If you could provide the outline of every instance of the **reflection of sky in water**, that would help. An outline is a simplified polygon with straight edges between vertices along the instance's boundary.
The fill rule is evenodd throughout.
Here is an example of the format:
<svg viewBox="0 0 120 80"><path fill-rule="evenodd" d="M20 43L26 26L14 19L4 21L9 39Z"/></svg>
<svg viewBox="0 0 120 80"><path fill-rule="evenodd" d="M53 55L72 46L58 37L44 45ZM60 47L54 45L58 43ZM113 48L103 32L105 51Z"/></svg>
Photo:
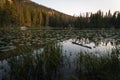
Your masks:
<svg viewBox="0 0 120 80"><path fill-rule="evenodd" d="M93 53L99 56L100 55L102 54L103 55L111 53L113 48L114 48L114 45L111 44L111 42L106 42L108 43L102 42L98 43L100 44L95 44L94 42L90 42L88 39L86 43L84 38L84 40L80 42L81 41L76 41L77 43L82 44L86 46L92 47L91 48L90 50L89 48L78 45L71 43L75 41L74 39L71 39L64 41L60 43L62 46L63 56L66 56L69 60L70 63L73 63L77 57L80 52L85 53Z"/></svg>
<svg viewBox="0 0 120 80"><path fill-rule="evenodd" d="M10 80L10 73L9 75L10 71L10 67L8 66L8 62L5 60L1 61L0 62L0 80Z"/></svg>
<svg viewBox="0 0 120 80"><path fill-rule="evenodd" d="M34 55L39 54L41 54L44 50L44 48L38 48L40 49L35 49L33 52Z"/></svg>
<svg viewBox="0 0 120 80"><path fill-rule="evenodd" d="M75 67L76 65L74 61L76 61L74 60L78 58L77 57L80 52L85 53L94 53L98 55L98 56L102 54L103 56L106 52L107 54L112 52L112 50L114 47L115 46L110 43L112 42L101 42L97 44L93 43L95 42L90 42L87 38L87 40L84 39L77 41L76 42L80 44L84 44L83 45L91 47L91 49L89 49L89 48L74 44L71 42L75 42L76 41L74 39L71 39L64 41L60 43L62 45L63 55L64 57L65 55L64 62L65 63L70 65L65 65L63 69L64 75L72 75L74 73Z"/></svg>
<svg viewBox="0 0 120 80"><path fill-rule="evenodd" d="M81 52L85 53L89 52L87 53L98 53L102 54L107 53L111 53L111 52L114 47L115 46L110 43L112 42L105 42L107 43L103 42L100 42L97 46L94 42L86 43L84 41L81 43L78 44L83 44L83 45L91 47L91 49L78 45L71 43L75 40L71 39L70 39L62 42L61 43L63 47L62 49L64 50L62 51L67 53L65 54L74 54L74 55ZM79 42L77 41L76 41L77 43Z"/></svg>
<svg viewBox="0 0 120 80"><path fill-rule="evenodd" d="M76 66L75 59L77 59L78 53L82 52L85 53L94 53L98 55L100 54L104 55L103 54L107 53L107 54L112 52L112 49L115 48L115 44L110 42L111 41L106 42L102 42L101 40L101 42L97 42L97 44L94 42L88 40L90 39L84 39L86 38L82 39L78 41L76 41L76 42L80 44L84 44L83 45L91 47L91 49L78 45L71 43L74 42L75 42L75 39L72 39L66 40L62 42L59 43L62 45L63 54L64 58L63 57L64 63L64 67L60 70L62 71L64 76L69 75L73 75L75 72ZM0 61L0 80L3 78L4 79L10 80L9 79L10 75L9 74L10 69L8 65L8 63L5 59L4 61ZM41 48L33 50L33 56L38 55L36 54L41 54L44 50L44 48ZM18 58L19 58L20 54L19 56L15 56ZM116 45L119 47L120 45Z"/></svg>

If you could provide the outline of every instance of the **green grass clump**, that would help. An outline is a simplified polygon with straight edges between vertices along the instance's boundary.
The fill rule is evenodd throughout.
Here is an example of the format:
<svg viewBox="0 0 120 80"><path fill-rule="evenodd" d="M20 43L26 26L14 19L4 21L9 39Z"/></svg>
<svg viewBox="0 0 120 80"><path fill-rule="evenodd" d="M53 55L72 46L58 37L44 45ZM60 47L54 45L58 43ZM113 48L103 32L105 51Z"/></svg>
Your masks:
<svg viewBox="0 0 120 80"><path fill-rule="evenodd" d="M46 46L42 52L38 52L34 54L28 53L26 54L24 53L19 56L10 58L9 61L8 61L11 68L11 76L17 80L52 80L58 78L59 78L60 74L60 67L63 67L61 66L62 62L62 57L61 50L60 46L56 44L56 45L51 44L51 45Z"/></svg>
<svg viewBox="0 0 120 80"><path fill-rule="evenodd" d="M77 68L77 72L80 79L85 80L119 80L120 76L120 59L118 54L120 53L113 52L109 55L103 56L98 56L94 54L86 54L80 53L80 54L79 58L77 62L78 62Z"/></svg>

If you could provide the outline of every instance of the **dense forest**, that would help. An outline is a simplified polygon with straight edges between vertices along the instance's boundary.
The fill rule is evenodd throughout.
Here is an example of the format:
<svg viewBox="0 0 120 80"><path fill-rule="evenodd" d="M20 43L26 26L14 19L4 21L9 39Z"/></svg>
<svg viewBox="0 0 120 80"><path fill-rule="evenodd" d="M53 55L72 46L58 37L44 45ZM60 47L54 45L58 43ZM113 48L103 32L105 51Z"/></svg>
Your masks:
<svg viewBox="0 0 120 80"><path fill-rule="evenodd" d="M63 28L67 27L82 28L119 28L120 24L120 12L118 11L117 11L112 14L110 10L109 11L105 13L100 10L95 13L86 13L85 15L75 16L71 16L57 11L53 9L48 8L33 2L29 0L0 0L0 27L9 26L32 26L43 27L47 26L54 27L59 27Z"/></svg>

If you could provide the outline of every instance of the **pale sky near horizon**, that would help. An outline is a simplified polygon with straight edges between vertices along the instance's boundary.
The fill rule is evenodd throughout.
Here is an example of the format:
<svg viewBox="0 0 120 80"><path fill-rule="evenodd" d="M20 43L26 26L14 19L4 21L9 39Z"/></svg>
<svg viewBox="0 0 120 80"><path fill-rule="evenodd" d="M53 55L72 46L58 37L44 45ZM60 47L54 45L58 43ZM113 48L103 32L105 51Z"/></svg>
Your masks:
<svg viewBox="0 0 120 80"><path fill-rule="evenodd" d="M59 11L70 15L79 15L81 13L90 12L94 12L92 13L99 11L97 10L101 10L105 12L108 12L108 10L111 10L111 12L118 11L120 11L120 0L31 0L33 1L40 4L45 6Z"/></svg>

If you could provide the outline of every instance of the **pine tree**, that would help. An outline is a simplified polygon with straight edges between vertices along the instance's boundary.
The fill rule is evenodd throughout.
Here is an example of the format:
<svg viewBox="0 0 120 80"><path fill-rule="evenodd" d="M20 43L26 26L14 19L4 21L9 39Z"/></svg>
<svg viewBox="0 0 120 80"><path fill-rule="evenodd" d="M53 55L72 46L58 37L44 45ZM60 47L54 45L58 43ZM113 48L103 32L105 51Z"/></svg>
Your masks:
<svg viewBox="0 0 120 80"><path fill-rule="evenodd" d="M40 26L43 26L43 16L41 10L39 13L39 22Z"/></svg>
<svg viewBox="0 0 120 80"><path fill-rule="evenodd" d="M24 15L25 19L25 25L27 26L31 26L31 14L29 10L29 8L28 6L25 10L25 17Z"/></svg>

